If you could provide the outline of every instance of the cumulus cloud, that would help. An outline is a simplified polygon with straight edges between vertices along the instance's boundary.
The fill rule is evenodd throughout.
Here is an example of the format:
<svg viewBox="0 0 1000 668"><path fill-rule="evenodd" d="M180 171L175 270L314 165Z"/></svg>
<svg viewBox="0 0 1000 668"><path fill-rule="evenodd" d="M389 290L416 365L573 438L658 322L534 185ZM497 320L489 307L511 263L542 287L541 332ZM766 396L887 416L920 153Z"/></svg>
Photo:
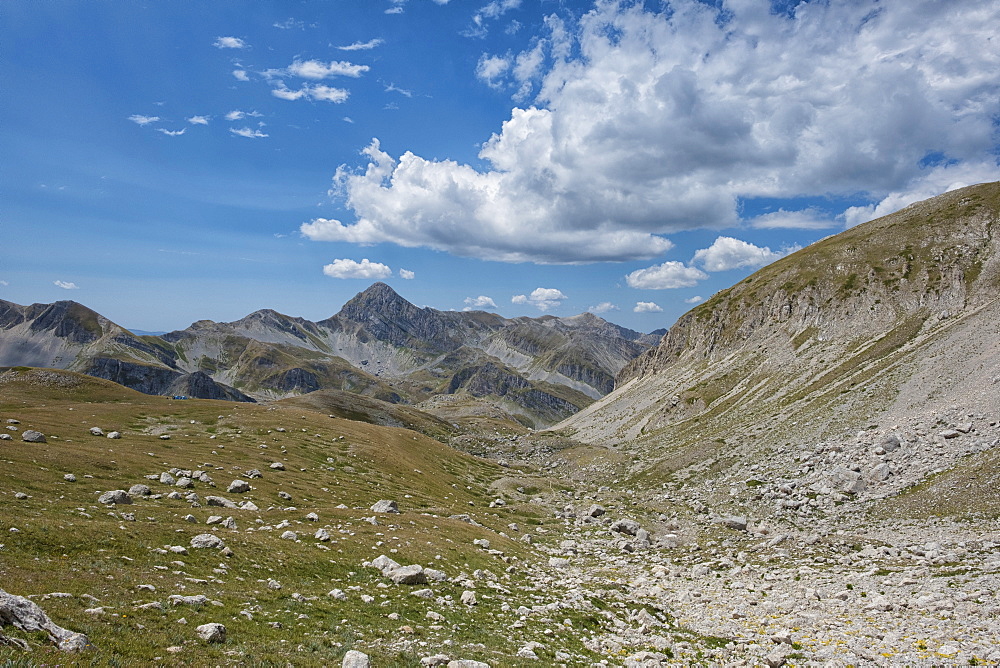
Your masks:
<svg viewBox="0 0 1000 668"><path fill-rule="evenodd" d="M655 313L662 312L663 308L653 302L637 302L633 310L635 313Z"/></svg>
<svg viewBox="0 0 1000 668"><path fill-rule="evenodd" d="M137 114L133 114L127 118L132 121L141 126L145 126L159 121L161 117L155 116L149 116Z"/></svg>
<svg viewBox="0 0 1000 668"><path fill-rule="evenodd" d="M630 287L640 289L671 289L695 286L700 280L708 279L708 275L697 268L689 266L677 261L668 261L661 264L631 272L626 277L626 282Z"/></svg>
<svg viewBox="0 0 1000 668"><path fill-rule="evenodd" d="M739 268L758 268L770 263L799 248L792 248L782 252L773 251L767 247L759 247L744 241L730 237L719 236L709 248L697 250L694 255L693 261L701 265L705 270L713 272L724 271Z"/></svg>
<svg viewBox="0 0 1000 668"><path fill-rule="evenodd" d="M347 51L370 50L382 45L385 41L377 38L364 42L355 42L349 45L339 46L337 48L343 51Z"/></svg>
<svg viewBox="0 0 1000 668"><path fill-rule="evenodd" d="M230 132L236 135L248 138L265 138L270 136L258 129L252 129L248 127L244 127L242 128L230 128Z"/></svg>
<svg viewBox="0 0 1000 668"><path fill-rule="evenodd" d="M684 300L684 303L689 304L695 304L699 303L703 301L703 297L699 296L694 296Z"/></svg>
<svg viewBox="0 0 1000 668"><path fill-rule="evenodd" d="M247 82L245 81L250 81L248 74L245 70L240 69L232 70L232 74L237 80Z"/></svg>
<svg viewBox="0 0 1000 668"><path fill-rule="evenodd" d="M398 272L401 278L407 280L411 280L415 278L415 272L406 269L400 268Z"/></svg>
<svg viewBox="0 0 1000 668"><path fill-rule="evenodd" d="M720 7L694 0L674 0L667 11L653 11L643 2L601 2L577 20L547 19L544 32L522 53L485 56L476 68L480 79L498 85L506 75L515 95L530 96L482 146L477 166L446 160L430 160L409 152L390 157L375 140L365 151L367 165L337 169L334 191L342 196L356 219L342 224L309 223L316 238L363 243L389 242L493 260L551 262L654 259L670 246L664 235L695 228L720 229L738 224L742 199L866 194L873 207L844 215L848 225L874 214L894 193L939 192L957 165L980 165L980 180L997 180L995 119L1000 115L1000 57L990 25L1000 24L1000 6L990 0L957 3L903 2L797 3L793 11L770 13L766 3L732 2ZM484 21L506 5L489 3L478 14ZM761 224L791 223L788 215L760 219ZM927 155L943 154L940 163L929 164Z"/></svg>
<svg viewBox="0 0 1000 668"><path fill-rule="evenodd" d="M464 303L468 306L462 310L480 310L487 307L497 308L497 306L493 299L487 296L481 295L477 297L468 297L464 299Z"/></svg>
<svg viewBox="0 0 1000 668"><path fill-rule="evenodd" d="M226 37L218 37L216 41L213 45L218 48L223 49L227 48L238 49L246 48L247 46L246 42L240 38L228 36Z"/></svg>
<svg viewBox="0 0 1000 668"><path fill-rule="evenodd" d="M516 295L511 298L512 303L521 305L526 304L534 306L541 311L549 311L560 305L560 303L568 297L559 290L554 288L543 288L539 287L534 290L528 295Z"/></svg>
<svg viewBox="0 0 1000 668"><path fill-rule="evenodd" d="M474 15L472 19L473 25L467 30L463 34L470 37L485 37L488 32L486 26L487 22L498 18L509 11L519 8L523 0L494 0L481 7Z"/></svg>
<svg viewBox="0 0 1000 668"><path fill-rule="evenodd" d="M333 278L349 279L347 278L378 279L386 278L392 275L392 270L387 265L380 263L374 263L365 258L360 263L350 259L337 259L323 267L323 273Z"/></svg>
<svg viewBox="0 0 1000 668"><path fill-rule="evenodd" d="M208 125L210 120L210 116L200 115L189 117L186 119L188 123L198 125Z"/></svg>
<svg viewBox="0 0 1000 668"><path fill-rule="evenodd" d="M588 311L592 313L597 314L613 311L617 311L620 310L618 306L610 302L602 302L594 306L588 307Z"/></svg>
<svg viewBox="0 0 1000 668"><path fill-rule="evenodd" d="M68 282L60 280L56 280L52 282L58 287L62 289L68 290L72 290L79 289L79 286L72 282Z"/></svg>

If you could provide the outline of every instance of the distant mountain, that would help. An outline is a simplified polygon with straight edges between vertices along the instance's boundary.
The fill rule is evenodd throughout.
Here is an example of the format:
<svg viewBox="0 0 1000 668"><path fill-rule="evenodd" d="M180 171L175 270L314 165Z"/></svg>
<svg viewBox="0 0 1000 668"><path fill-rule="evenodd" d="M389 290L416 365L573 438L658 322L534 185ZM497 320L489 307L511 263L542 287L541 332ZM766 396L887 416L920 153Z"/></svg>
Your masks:
<svg viewBox="0 0 1000 668"><path fill-rule="evenodd" d="M629 362L650 347L650 338L587 313L567 318L553 317L507 319L487 312L447 312L414 306L383 283L376 283L347 302L338 314L317 323L268 310L260 310L230 324L201 320L186 329L157 336L137 336L74 301L24 307L4 302L0 314L0 364L66 368L113 380L150 394L172 393L239 400L276 399L325 390L346 392L390 403L418 403L440 394L460 394L473 402L490 402L527 426L545 426L573 414L613 389L615 376Z"/></svg>

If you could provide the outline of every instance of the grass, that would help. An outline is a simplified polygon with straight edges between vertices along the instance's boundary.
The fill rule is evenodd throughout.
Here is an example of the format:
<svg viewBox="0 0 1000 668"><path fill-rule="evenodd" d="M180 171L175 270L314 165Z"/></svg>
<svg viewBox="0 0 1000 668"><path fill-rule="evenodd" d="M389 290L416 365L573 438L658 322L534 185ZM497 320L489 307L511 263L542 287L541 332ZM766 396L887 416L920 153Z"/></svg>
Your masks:
<svg viewBox="0 0 1000 668"><path fill-rule="evenodd" d="M139 394L110 383L65 372L26 370L0 372L0 419L18 419L17 432L33 427L48 435L47 444L1 441L0 581L7 592L33 597L59 625L87 634L98 650L75 658L84 665L332 665L352 646L367 652L378 665L415 665L420 656L440 651L502 665L520 665L511 658L532 628L512 633L499 603L532 604L525 566L534 556L527 546L499 534L512 522L536 526L552 521L525 498L513 494L504 508L486 508L493 496L492 482L518 473L453 450L416 432L336 419L298 406L240 404L203 400L177 401ZM192 506L183 499L137 499L133 505L108 508L97 503L97 493L143 482L161 494L172 490L143 476L174 468L207 470L218 486L196 482L195 493L255 501L260 512ZM360 564L384 553L402 562L438 567L451 576L489 571L510 595L498 595L477 575L479 604L471 609L457 602L465 586L451 582L432 585L435 599L411 597L412 587L383 587L381 574ZM63 663L67 658L38 638L28 636L31 652L0 646L0 665ZM188 545L192 536L204 532L217 533L235 553L227 559L219 551L188 548L187 556L163 551L169 545ZM228 642L211 646L197 639L193 627L213 620L228 626ZM264 472L247 495L227 494L228 483L252 467ZM381 498L397 499L403 513L368 522L370 504ZM168 595L204 594L215 603L200 608L168 606ZM213 514L236 518L235 532L204 523ZM575 634L560 639L570 652L589 655ZM92 425L124 433L120 441L90 435ZM317 527L326 527L334 539L324 544L311 538ZM299 542L280 539L283 520L299 535ZM472 545L476 538L489 538L494 554ZM470 513L482 528L447 516ZM335 587L348 593L346 602L326 596ZM447 620L436 624L426 618L428 610L438 611ZM136 607L154 601L162 602L162 610ZM44 598L55 591L74 595L68 598ZM282 461L285 472L268 468L273 461ZM281 590L267 587L268 578L281 582ZM309 511L320 515L317 523L304 519ZM376 598L371 604L361 602L362 593ZM76 474L77 483L63 480L66 473ZM154 586L154 592L137 589L142 583ZM157 435L166 429L171 436L166 442ZM183 521L190 512L198 523Z"/></svg>

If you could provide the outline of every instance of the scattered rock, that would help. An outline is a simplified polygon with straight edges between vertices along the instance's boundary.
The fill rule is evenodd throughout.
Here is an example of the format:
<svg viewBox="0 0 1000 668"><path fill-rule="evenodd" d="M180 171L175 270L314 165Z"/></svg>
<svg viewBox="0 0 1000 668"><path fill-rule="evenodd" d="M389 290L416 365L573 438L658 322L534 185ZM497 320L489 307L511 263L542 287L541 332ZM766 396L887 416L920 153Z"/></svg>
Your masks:
<svg viewBox="0 0 1000 668"><path fill-rule="evenodd" d="M380 500L370 507L373 512L383 514L399 514L398 504L393 500Z"/></svg>
<svg viewBox="0 0 1000 668"><path fill-rule="evenodd" d="M98 501L103 504L112 505L125 505L132 504L132 499L126 491L118 489L120 490L112 490L104 493L99 496Z"/></svg>
<svg viewBox="0 0 1000 668"><path fill-rule="evenodd" d="M22 441L32 443L46 443L47 441L45 436L41 432L34 430L26 430L21 434Z"/></svg>
<svg viewBox="0 0 1000 668"><path fill-rule="evenodd" d="M190 544L192 548L207 549L220 548L224 546L223 540L214 534L199 534L191 539Z"/></svg>
<svg viewBox="0 0 1000 668"><path fill-rule="evenodd" d="M370 660L368 655L356 650L349 650L344 656L341 666L341 668L370 668Z"/></svg>
<svg viewBox="0 0 1000 668"><path fill-rule="evenodd" d="M222 643L226 641L227 635L227 629L222 623L207 623L196 627L196 631L199 637L203 640L210 643Z"/></svg>
<svg viewBox="0 0 1000 668"><path fill-rule="evenodd" d="M240 479L236 479L231 482L227 489L227 492L240 494L248 492L251 488L249 483L247 481Z"/></svg>

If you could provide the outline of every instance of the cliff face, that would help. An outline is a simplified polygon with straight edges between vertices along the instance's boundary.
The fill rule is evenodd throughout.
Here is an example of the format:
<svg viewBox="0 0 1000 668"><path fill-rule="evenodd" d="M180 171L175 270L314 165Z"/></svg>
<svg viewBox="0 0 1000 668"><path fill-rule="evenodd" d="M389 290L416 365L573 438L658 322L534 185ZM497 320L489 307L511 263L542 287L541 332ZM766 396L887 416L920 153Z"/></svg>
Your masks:
<svg viewBox="0 0 1000 668"><path fill-rule="evenodd" d="M626 365L616 379L617 391L564 424L586 438L629 438L708 412L747 410L772 411L836 387L845 392L960 318L995 304L1000 290L1000 257L996 243L1000 210L1000 184L994 183L954 191L820 241L765 268L685 314L653 348Z"/></svg>

